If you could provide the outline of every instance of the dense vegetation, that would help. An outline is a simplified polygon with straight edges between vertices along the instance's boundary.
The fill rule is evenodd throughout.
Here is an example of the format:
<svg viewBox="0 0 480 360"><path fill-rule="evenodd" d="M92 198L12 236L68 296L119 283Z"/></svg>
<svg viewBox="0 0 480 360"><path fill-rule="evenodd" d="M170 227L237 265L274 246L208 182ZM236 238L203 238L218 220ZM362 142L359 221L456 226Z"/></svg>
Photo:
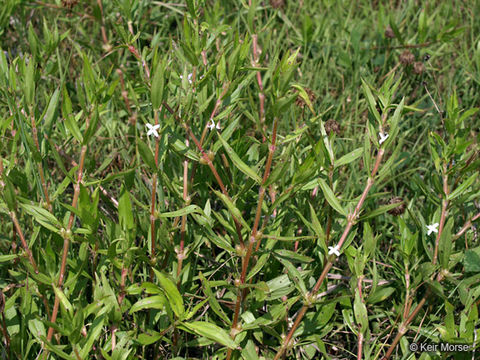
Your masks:
<svg viewBox="0 0 480 360"><path fill-rule="evenodd" d="M480 216L479 142L480 48L479 1L246 1L194 0L167 2L140 0L4 0L0 10L0 326L2 359L389 359L474 359L479 357L480 249L477 228ZM420 343L468 344L466 352L423 352L414 346Z"/></svg>

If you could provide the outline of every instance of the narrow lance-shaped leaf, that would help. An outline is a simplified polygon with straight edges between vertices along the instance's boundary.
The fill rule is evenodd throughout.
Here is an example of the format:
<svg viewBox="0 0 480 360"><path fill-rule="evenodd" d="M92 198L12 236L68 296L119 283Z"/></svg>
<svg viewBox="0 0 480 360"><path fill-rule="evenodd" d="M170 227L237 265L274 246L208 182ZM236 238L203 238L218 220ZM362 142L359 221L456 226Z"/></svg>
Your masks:
<svg viewBox="0 0 480 360"><path fill-rule="evenodd" d="M347 213L346 211L340 204L333 192L323 179L319 178L318 182L325 197L327 201L332 207L333 208L342 215L346 217L347 217Z"/></svg>
<svg viewBox="0 0 480 360"><path fill-rule="evenodd" d="M366 307L364 303L362 302L360 297L358 291L356 291L354 303L354 311L355 319L361 333L365 333L368 327L368 316Z"/></svg>
<svg viewBox="0 0 480 360"><path fill-rule="evenodd" d="M159 271L155 269L153 269L159 281L161 286L165 292L165 294L173 311L179 319L183 317L185 311L181 294L179 292L175 284L168 278Z"/></svg>
<svg viewBox="0 0 480 360"><path fill-rule="evenodd" d="M140 139L139 138L137 144L138 146L138 150L143 161L149 166L152 171L156 171L156 166L154 157L152 152L146 143L144 142Z"/></svg>
<svg viewBox="0 0 480 360"><path fill-rule="evenodd" d="M52 95L49 101L49 103L44 116L44 125L48 132L49 131L50 131L54 116L58 103L60 95L60 92L58 88L57 88Z"/></svg>
<svg viewBox="0 0 480 360"><path fill-rule="evenodd" d="M236 349L237 345L228 334L225 330L216 325L212 323L201 321L196 321L192 322L186 323L181 323L181 326L185 328L185 330L192 332L225 346L231 349Z"/></svg>
<svg viewBox="0 0 480 360"><path fill-rule="evenodd" d="M363 155L364 149L362 148L358 148L354 150L347 154L346 154L336 161L335 162L335 168L339 167L340 166L345 165L356 160L358 158Z"/></svg>
<svg viewBox="0 0 480 360"><path fill-rule="evenodd" d="M439 240L439 256L440 264L444 269L448 269L448 263L449 263L452 246L453 244L451 238L452 234L453 222L453 217L450 217L443 229L441 236Z"/></svg>
<svg viewBox="0 0 480 360"><path fill-rule="evenodd" d="M68 92L64 86L63 91L63 96L62 111L65 122L65 125L69 131L79 143L82 143L83 139L79 128L75 118L72 113L72 104Z"/></svg>
<svg viewBox="0 0 480 360"><path fill-rule="evenodd" d="M129 313L132 314L135 312L145 309L163 309L167 300L163 294L161 295L157 295L145 298L142 299L138 301L130 308Z"/></svg>
<svg viewBox="0 0 480 360"><path fill-rule="evenodd" d="M73 307L65 295L62 290L55 286L54 287L54 291L60 300L61 305L62 305L67 312L72 316L73 316Z"/></svg>
<svg viewBox="0 0 480 360"><path fill-rule="evenodd" d="M367 102L370 110L379 124L381 123L381 118L379 113L376 107L376 102L368 84L362 79L361 78L362 83L362 87L367 99Z"/></svg>
<svg viewBox="0 0 480 360"><path fill-rule="evenodd" d="M237 168L246 175L254 180L258 183L261 183L262 181L261 177L252 170L248 165L243 162L240 158L230 146L222 137L218 132L218 136L222 144L230 158Z"/></svg>
<svg viewBox="0 0 480 360"><path fill-rule="evenodd" d="M196 205L189 205L179 210L168 212L163 213L159 215L160 218L177 217L187 215L193 213L198 213L202 214L202 210Z"/></svg>
<svg viewBox="0 0 480 360"><path fill-rule="evenodd" d="M451 193L449 195L447 198L449 201L454 199L462 194L472 185L476 178L478 174L479 173L475 173L468 178L468 179L463 182Z"/></svg>
<svg viewBox="0 0 480 360"><path fill-rule="evenodd" d="M246 229L250 230L250 228L247 223L243 218L240 211L229 198L222 193L218 191L214 190L214 192L222 201L227 207L230 212Z"/></svg>
<svg viewBox="0 0 480 360"><path fill-rule="evenodd" d="M82 359L86 359L95 342L97 341L102 332L105 319L105 315L96 318L93 322L89 329L86 342L80 353L82 358Z"/></svg>
<svg viewBox="0 0 480 360"><path fill-rule="evenodd" d="M28 64L26 68L25 79L24 87L25 97L27 104L29 107L33 106L34 101L35 87L35 81L34 76L35 64L34 59L35 58L31 57L28 60Z"/></svg>
<svg viewBox="0 0 480 360"><path fill-rule="evenodd" d="M131 203L129 193L125 188L122 188L121 194L118 203L118 207L119 221L121 225L124 229L131 229L134 227L134 223Z"/></svg>
<svg viewBox="0 0 480 360"><path fill-rule="evenodd" d="M152 80L151 91L151 97L153 109L156 110L160 107L163 99L164 85L164 71L166 65L164 61L159 60L156 66L155 72Z"/></svg>

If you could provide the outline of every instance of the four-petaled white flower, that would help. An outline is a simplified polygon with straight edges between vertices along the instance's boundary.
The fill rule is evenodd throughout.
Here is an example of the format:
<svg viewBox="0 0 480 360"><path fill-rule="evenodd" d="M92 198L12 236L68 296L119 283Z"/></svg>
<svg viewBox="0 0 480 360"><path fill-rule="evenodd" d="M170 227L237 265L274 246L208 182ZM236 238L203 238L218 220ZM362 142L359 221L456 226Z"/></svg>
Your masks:
<svg viewBox="0 0 480 360"><path fill-rule="evenodd" d="M389 136L387 133L380 132L379 134L380 138L379 142L380 146L384 141L386 141Z"/></svg>
<svg viewBox="0 0 480 360"><path fill-rule="evenodd" d="M339 256L340 256L340 251L339 253L340 247L338 245L334 247L329 246L328 248L329 250L328 255L336 254L334 255Z"/></svg>
<svg viewBox="0 0 480 360"><path fill-rule="evenodd" d="M187 77L189 83L192 84L192 79L193 73L189 73ZM183 77L184 76L180 75L180 79L183 79Z"/></svg>
<svg viewBox="0 0 480 360"><path fill-rule="evenodd" d="M427 235L429 235L433 232L438 233L438 229L437 228L439 225L439 223L435 223L431 225L427 225Z"/></svg>
<svg viewBox="0 0 480 360"><path fill-rule="evenodd" d="M153 135L158 138L159 136L158 132L157 131L160 127L160 125L159 124L155 125L150 124L146 124L147 129L148 127L147 136Z"/></svg>
<svg viewBox="0 0 480 360"><path fill-rule="evenodd" d="M213 119L212 118L207 126L207 128L209 128L211 130L215 128L219 130L220 129L221 129L219 121L216 125Z"/></svg>

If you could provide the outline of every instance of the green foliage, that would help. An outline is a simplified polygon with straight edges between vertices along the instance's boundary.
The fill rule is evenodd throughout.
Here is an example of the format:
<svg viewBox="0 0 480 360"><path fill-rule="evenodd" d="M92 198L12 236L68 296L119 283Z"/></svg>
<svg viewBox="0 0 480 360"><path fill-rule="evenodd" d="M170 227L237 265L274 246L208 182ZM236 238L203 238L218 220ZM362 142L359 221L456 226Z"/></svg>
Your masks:
<svg viewBox="0 0 480 360"><path fill-rule="evenodd" d="M479 144L480 26L474 15L480 12L479 4L401 2L394 6L383 2L313 1L220 1L150 2L141 0L83 1L46 1L4 0L0 12L0 358L93 359L272 359L284 349L286 359L355 358L361 342L363 359L383 358L397 331L407 329L393 355L400 359L413 358L410 342L478 344L480 285L480 250L477 231L480 211ZM307 310L288 344L285 339L303 305ZM438 352L420 358L446 358ZM322 275L330 260L334 264Z"/></svg>

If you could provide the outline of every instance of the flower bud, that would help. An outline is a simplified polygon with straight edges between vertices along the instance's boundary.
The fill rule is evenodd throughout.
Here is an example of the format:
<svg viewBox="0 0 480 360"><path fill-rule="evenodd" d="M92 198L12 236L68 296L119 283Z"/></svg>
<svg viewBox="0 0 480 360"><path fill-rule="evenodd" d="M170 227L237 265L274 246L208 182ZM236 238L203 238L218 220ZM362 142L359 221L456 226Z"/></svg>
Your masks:
<svg viewBox="0 0 480 360"><path fill-rule="evenodd" d="M237 245L236 244L235 249L237 255L242 257L246 255L245 247L241 245Z"/></svg>

